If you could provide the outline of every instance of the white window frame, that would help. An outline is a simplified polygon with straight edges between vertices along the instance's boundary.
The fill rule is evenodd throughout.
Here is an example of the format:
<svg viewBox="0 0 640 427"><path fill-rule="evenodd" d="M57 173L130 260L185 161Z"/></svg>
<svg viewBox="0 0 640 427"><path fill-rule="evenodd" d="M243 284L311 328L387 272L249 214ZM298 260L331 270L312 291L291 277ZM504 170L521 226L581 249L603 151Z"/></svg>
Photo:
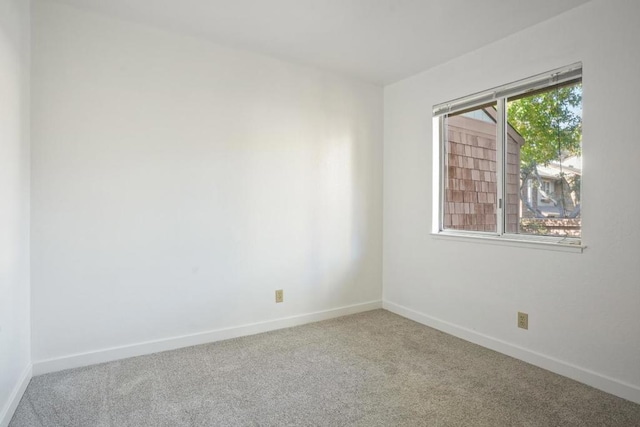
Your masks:
<svg viewBox="0 0 640 427"><path fill-rule="evenodd" d="M534 91L542 90L567 82L575 81L582 78L582 63L576 63L525 79L465 97L433 106L434 181L434 206L433 235L438 238L517 246L530 247L572 252L582 252L585 247L582 243L582 238L532 235L506 232L504 203L506 192L505 180L507 141L507 129L506 104L508 98ZM496 103L498 122L497 122L496 173L498 187L497 216L497 232L444 229L445 181L445 155L446 139L444 133L444 117L449 114L492 103Z"/></svg>

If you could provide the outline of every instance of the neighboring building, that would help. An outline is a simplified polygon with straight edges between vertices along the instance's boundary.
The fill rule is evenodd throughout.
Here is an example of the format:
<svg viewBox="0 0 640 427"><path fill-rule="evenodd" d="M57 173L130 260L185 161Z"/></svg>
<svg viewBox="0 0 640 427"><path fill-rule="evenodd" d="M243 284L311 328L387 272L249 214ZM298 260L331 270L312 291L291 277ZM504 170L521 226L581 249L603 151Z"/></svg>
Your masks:
<svg viewBox="0 0 640 427"><path fill-rule="evenodd" d="M579 188L582 171L582 162L581 157L573 156L560 161L551 162L547 165L538 165L537 170L537 177L529 179L523 187L522 199L528 202L533 211L523 206L522 216L526 218L542 217L547 218L579 218L579 205L580 201Z"/></svg>
<svg viewBox="0 0 640 427"><path fill-rule="evenodd" d="M444 206L444 226L449 229L482 231L496 231L497 188L496 165L496 111L492 106L457 115L452 115L447 118L447 165L446 202ZM506 214L506 232L518 233L520 201L519 196L520 178L519 174L520 156L520 148L525 140L512 127L508 126L508 140L506 182L507 187Z"/></svg>

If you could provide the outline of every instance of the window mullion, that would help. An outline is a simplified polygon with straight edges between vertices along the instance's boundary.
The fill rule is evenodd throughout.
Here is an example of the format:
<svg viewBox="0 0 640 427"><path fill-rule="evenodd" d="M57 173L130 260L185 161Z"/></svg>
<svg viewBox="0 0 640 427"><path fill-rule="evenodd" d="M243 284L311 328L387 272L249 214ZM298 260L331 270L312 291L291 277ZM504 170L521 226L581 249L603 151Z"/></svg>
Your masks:
<svg viewBox="0 0 640 427"><path fill-rule="evenodd" d="M505 234L505 227L506 197L505 186L506 178L505 173L506 169L507 147L506 112L506 101L504 97L497 100L497 136L496 159L497 201L497 216L496 220L497 224L497 234L501 236Z"/></svg>

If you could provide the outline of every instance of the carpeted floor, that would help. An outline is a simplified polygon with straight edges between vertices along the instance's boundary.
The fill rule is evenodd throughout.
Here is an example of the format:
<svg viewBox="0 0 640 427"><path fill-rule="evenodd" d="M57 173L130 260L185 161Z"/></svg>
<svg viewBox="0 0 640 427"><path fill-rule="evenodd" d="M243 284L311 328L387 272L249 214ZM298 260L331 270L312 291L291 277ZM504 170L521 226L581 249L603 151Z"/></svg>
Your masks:
<svg viewBox="0 0 640 427"><path fill-rule="evenodd" d="M506 356L450 336L383 310L378 310L347 317L236 339L39 376L32 379L9 427L68 426L449 426L640 426L640 406Z"/></svg>

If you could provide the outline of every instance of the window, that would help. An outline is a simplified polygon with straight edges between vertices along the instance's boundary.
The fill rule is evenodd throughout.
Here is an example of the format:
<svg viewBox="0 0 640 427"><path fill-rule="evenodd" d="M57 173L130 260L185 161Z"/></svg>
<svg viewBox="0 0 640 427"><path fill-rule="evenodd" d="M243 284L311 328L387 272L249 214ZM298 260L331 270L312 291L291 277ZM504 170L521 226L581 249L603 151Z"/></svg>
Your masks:
<svg viewBox="0 0 640 427"><path fill-rule="evenodd" d="M581 230L581 203L580 184L582 176L581 146L582 138L582 64L570 66L477 94L434 106L435 143L439 145L440 161L439 179L440 185L438 232L444 234L540 241L551 243L580 244Z"/></svg>

